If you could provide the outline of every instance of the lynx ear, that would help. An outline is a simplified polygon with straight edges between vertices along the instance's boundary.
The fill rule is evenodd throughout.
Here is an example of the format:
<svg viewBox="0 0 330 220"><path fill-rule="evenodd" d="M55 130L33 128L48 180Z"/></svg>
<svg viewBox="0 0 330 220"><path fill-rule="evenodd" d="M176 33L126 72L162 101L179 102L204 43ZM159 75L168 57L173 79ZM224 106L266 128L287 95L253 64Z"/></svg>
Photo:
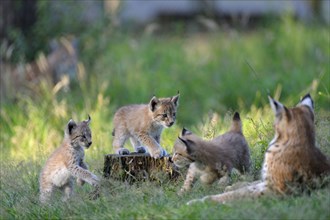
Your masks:
<svg viewBox="0 0 330 220"><path fill-rule="evenodd" d="M180 94L178 90L178 94L177 95L172 97L171 100L174 104L176 106L178 106L178 102Z"/></svg>
<svg viewBox="0 0 330 220"><path fill-rule="evenodd" d="M314 103L310 95L311 94L306 94L301 100L298 105L298 106L303 105L308 106L312 111L313 113L314 109Z"/></svg>
<svg viewBox="0 0 330 220"><path fill-rule="evenodd" d="M88 119L83 122L87 123L88 126L90 124L91 118L89 114L88 115Z"/></svg>
<svg viewBox="0 0 330 220"><path fill-rule="evenodd" d="M268 96L270 103L271 107L273 110L276 116L280 115L283 111L285 107L284 106L284 105L277 101L272 98L273 97Z"/></svg>
<svg viewBox="0 0 330 220"><path fill-rule="evenodd" d="M191 146L192 142L193 143L191 140L184 139L180 137L177 138L186 146L187 153L190 154L192 153Z"/></svg>
<svg viewBox="0 0 330 220"><path fill-rule="evenodd" d="M156 98L155 94L150 101L149 103L149 107L152 112L154 112L154 111L156 107L159 102L160 101Z"/></svg>
<svg viewBox="0 0 330 220"><path fill-rule="evenodd" d="M70 120L67 125L66 133L70 135L72 134L72 132L76 127L77 126L75 122L71 119Z"/></svg>
<svg viewBox="0 0 330 220"><path fill-rule="evenodd" d="M234 121L240 121L240 119L241 121L240 116L238 112L235 112L233 118Z"/></svg>
<svg viewBox="0 0 330 220"><path fill-rule="evenodd" d="M192 134L192 132L183 127L181 134L181 136L183 136L187 135Z"/></svg>

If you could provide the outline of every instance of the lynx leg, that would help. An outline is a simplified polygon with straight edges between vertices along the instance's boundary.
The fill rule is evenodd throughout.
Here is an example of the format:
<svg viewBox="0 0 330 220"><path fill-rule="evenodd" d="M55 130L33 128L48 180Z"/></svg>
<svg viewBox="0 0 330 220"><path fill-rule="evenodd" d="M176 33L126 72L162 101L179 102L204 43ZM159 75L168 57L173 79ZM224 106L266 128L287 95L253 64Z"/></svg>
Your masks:
<svg viewBox="0 0 330 220"><path fill-rule="evenodd" d="M160 135L157 135L154 137L157 143L160 144Z"/></svg>
<svg viewBox="0 0 330 220"><path fill-rule="evenodd" d="M194 180L195 179L196 171L197 170L194 163L191 163L187 172L187 174L183 185L178 193L178 195L181 195L185 192L190 190Z"/></svg>
<svg viewBox="0 0 330 220"><path fill-rule="evenodd" d="M164 149L162 147L161 157L169 156L168 152ZM156 141L160 146L160 135L157 135L154 137Z"/></svg>
<svg viewBox="0 0 330 220"><path fill-rule="evenodd" d="M40 202L44 204L48 202L52 195L54 187L51 183L47 183L49 184L45 184L41 187L40 188L40 198L39 196Z"/></svg>
<svg viewBox="0 0 330 220"><path fill-rule="evenodd" d="M76 181L78 186L82 186L86 183L85 182L83 179L79 178L77 178ZM80 165L83 169L88 170L88 166L85 162L81 160Z"/></svg>
<svg viewBox="0 0 330 220"><path fill-rule="evenodd" d="M148 149L149 154L150 152L151 157L155 158L159 158L163 156L164 155L164 151L157 141L153 138L147 134L142 133L137 136L138 141L142 143L142 145L146 146Z"/></svg>
<svg viewBox="0 0 330 220"><path fill-rule="evenodd" d="M216 173L212 172L207 172L209 173L205 173L200 176L200 179L202 183L207 184L212 184L218 177Z"/></svg>
<svg viewBox="0 0 330 220"><path fill-rule="evenodd" d="M263 195L269 192L266 186L266 182L262 182L256 181L250 185L236 190L223 193L222 194L214 195L207 196L201 199L197 199L189 201L187 204L188 205L198 202L212 201L220 203L224 203L243 198L258 198Z"/></svg>
<svg viewBox="0 0 330 220"><path fill-rule="evenodd" d="M147 151L147 149L143 146L142 146L141 142L136 139L137 138L131 137L130 140L131 143L137 153L146 153Z"/></svg>
<svg viewBox="0 0 330 220"><path fill-rule="evenodd" d="M63 196L62 201L66 201L72 196L73 192L73 183L71 179L70 181L61 188L63 192Z"/></svg>
<svg viewBox="0 0 330 220"><path fill-rule="evenodd" d="M231 180L231 178L229 174L224 175L223 178L222 176L218 182L219 185L222 186L226 186L230 184Z"/></svg>
<svg viewBox="0 0 330 220"><path fill-rule="evenodd" d="M130 153L128 149L124 148L124 145L128 137L128 135L124 132L119 129L116 129L114 134L113 141L113 145L112 143L115 152L121 155L128 154Z"/></svg>
<svg viewBox="0 0 330 220"><path fill-rule="evenodd" d="M88 183L94 187L98 186L99 184L99 178L94 174L89 171L84 169L79 166L75 165L73 165L69 167L69 169L71 173L74 177L79 178Z"/></svg>

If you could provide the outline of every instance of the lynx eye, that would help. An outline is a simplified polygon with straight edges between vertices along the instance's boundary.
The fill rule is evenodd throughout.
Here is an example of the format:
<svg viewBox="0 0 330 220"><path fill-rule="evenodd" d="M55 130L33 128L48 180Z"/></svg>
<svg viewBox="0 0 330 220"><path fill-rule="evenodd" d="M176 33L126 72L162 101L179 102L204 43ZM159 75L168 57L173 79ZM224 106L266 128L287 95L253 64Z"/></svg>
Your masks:
<svg viewBox="0 0 330 220"><path fill-rule="evenodd" d="M167 116L167 114L163 114L162 117L166 118Z"/></svg>
<svg viewBox="0 0 330 220"><path fill-rule="evenodd" d="M173 113L173 117L176 117L176 113Z"/></svg>

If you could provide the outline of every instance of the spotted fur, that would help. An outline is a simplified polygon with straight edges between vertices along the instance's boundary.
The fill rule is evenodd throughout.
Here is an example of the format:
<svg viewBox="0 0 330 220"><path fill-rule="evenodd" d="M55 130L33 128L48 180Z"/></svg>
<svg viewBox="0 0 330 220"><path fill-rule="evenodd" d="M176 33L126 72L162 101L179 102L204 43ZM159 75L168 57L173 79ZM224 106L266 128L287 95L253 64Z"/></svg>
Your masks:
<svg viewBox="0 0 330 220"><path fill-rule="evenodd" d="M270 143L265 155L262 171L262 180L250 184L242 188L217 195L207 196L200 200L191 200L188 204L200 201L211 200L218 202L223 203L244 197L257 198L265 194L277 194L284 195L300 193L303 191L312 189L319 186L318 182L324 177L330 175L330 160L315 146L314 104L311 97L308 93L299 103L296 107L288 108L279 102L269 97L270 104L275 114L275 137Z"/></svg>
<svg viewBox="0 0 330 220"><path fill-rule="evenodd" d="M130 153L128 149L124 148L124 145L127 139L130 137L131 143L136 151L142 153L149 152L152 157L157 158L165 156L166 152L161 146L160 143L161 134L164 127L169 128L175 123L178 104L179 94L169 98L156 98L154 95L148 104L130 105L122 107L115 113L113 122L114 128L113 133L113 147L117 154L128 154Z"/></svg>
<svg viewBox="0 0 330 220"><path fill-rule="evenodd" d="M88 149L92 143L91 131L89 127L90 117L87 120L77 124L72 120L69 121L65 130L65 136L62 145L53 152L47 161L41 172L39 181L40 187L40 200L42 204L48 202L52 195L53 191L57 188L61 189L64 194L63 201L67 200L73 194L73 181L76 177L78 185L82 185L86 182L95 187L95 191L92 196L98 196L99 178L88 170L88 166L84 161L84 148Z"/></svg>

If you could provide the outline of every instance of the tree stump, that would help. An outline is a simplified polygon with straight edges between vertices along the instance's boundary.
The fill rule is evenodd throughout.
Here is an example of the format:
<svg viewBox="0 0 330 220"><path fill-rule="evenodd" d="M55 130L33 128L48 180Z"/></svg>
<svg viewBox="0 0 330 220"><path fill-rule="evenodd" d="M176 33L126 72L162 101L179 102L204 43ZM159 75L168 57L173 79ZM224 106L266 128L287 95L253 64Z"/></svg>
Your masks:
<svg viewBox="0 0 330 220"><path fill-rule="evenodd" d="M152 181L163 181L167 179L170 180L176 180L181 174L177 169L169 157L165 157L157 159L152 158L149 154L132 153L128 155L123 155L113 154L105 155L104 168L104 176L107 178L113 178L117 180L124 181L131 183L138 181L143 181L147 180Z"/></svg>

